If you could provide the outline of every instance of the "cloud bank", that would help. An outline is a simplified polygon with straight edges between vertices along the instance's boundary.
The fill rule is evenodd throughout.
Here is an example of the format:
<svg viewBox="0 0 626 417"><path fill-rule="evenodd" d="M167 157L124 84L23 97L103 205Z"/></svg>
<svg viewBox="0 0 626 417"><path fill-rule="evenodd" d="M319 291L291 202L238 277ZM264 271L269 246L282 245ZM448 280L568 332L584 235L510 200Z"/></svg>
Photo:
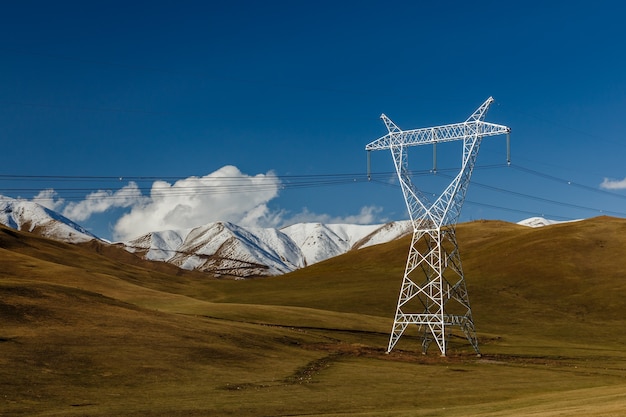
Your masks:
<svg viewBox="0 0 626 417"><path fill-rule="evenodd" d="M603 182L600 185L601 188L611 190L617 190L626 189L626 178L625 178L621 180L612 180L608 178L604 178Z"/></svg>
<svg viewBox="0 0 626 417"><path fill-rule="evenodd" d="M33 197L33 201L51 210L56 211L62 207L65 203L64 199L60 198L60 197L56 191L52 189L47 189L40 191L37 195Z"/></svg>
<svg viewBox="0 0 626 417"><path fill-rule="evenodd" d="M63 211L63 215L77 222L86 220L96 213L102 213L113 208L120 207L124 208L134 206L142 203L145 199L136 183L130 181L128 185L115 192L108 190L99 190L88 195L83 201L76 203L69 203Z"/></svg>
<svg viewBox="0 0 626 417"><path fill-rule="evenodd" d="M90 193L82 201L66 203L53 189L43 190L32 200L56 211L62 210L62 214L76 222L83 222L93 216L118 208L124 208L125 214L111 220L114 240L122 241L129 240L154 231L187 229L218 221L227 221L246 227L280 227L291 224L308 222L352 224L371 224L386 221L380 218L383 208L371 206L363 207L357 214L344 216L314 213L305 208L296 213L281 209L271 209L267 203L277 198L282 187L280 179L271 171L264 174L248 175L241 172L237 167L229 165L202 177L190 177L171 183L155 180L146 196L134 181L116 191L100 190Z"/></svg>
<svg viewBox="0 0 626 417"><path fill-rule="evenodd" d="M266 203L278 196L281 182L272 172L251 176L244 174L235 166L226 166L204 177L191 177L177 181L173 184L163 181L154 181L149 196L133 205L131 211L120 218L114 226L115 239L126 240L154 231L190 228L216 221L228 221L245 226L261 224L275 221L276 215L271 213Z"/></svg>
<svg viewBox="0 0 626 417"><path fill-rule="evenodd" d="M311 212L306 208L305 208L299 213L281 220L283 224L293 224L311 222L315 222L329 224L366 224L381 223L388 220L379 217L383 210L382 208L373 206L365 206L367 207L362 207L359 213L355 215L341 216L333 216L326 214L318 214Z"/></svg>

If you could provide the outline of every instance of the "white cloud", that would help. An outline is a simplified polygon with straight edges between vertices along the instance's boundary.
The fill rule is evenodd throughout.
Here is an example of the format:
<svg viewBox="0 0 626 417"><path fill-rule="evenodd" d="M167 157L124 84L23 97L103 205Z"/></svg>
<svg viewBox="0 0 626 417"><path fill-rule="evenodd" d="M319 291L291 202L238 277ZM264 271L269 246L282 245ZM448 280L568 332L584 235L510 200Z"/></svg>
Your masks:
<svg viewBox="0 0 626 417"><path fill-rule="evenodd" d="M37 203L51 210L55 211L61 207L65 203L64 199L60 198L57 192L53 189L46 189L41 191L34 197L33 197L32 201Z"/></svg>
<svg viewBox="0 0 626 417"><path fill-rule="evenodd" d="M284 210L271 211L266 205L259 205L251 210L239 221L238 225L245 227L254 227L275 228L280 226L283 222Z"/></svg>
<svg viewBox="0 0 626 417"><path fill-rule="evenodd" d="M154 181L148 195L143 195L137 184L132 182L117 191L101 190L91 193L82 201L68 203L63 211L63 215L77 222L85 221L95 214L102 213L113 208L131 208L113 223L114 240L129 240L153 231L184 229L191 228L218 221L228 221L246 227L281 227L285 225L304 222L317 222L331 224L372 224L387 221L380 218L383 208L371 206L363 207L357 214L344 216L335 216L310 212L307 208L294 215L283 209L270 209L267 204L277 197L282 185L280 179L272 172L252 176L242 173L236 166L225 166L220 169L203 177L191 177L179 180L172 184L165 181ZM59 209L65 203L53 189L47 189L40 192L34 199L41 204L54 210Z"/></svg>
<svg viewBox="0 0 626 417"><path fill-rule="evenodd" d="M366 206L361 208L360 212L356 215L352 215L340 218L343 220L339 223L354 224L370 224L379 223L387 221L387 219L383 219L379 217L383 210L381 207L371 206Z"/></svg>
<svg viewBox="0 0 626 417"><path fill-rule="evenodd" d="M177 181L173 184L163 181L157 181L153 183L149 196L133 205L131 211L120 218L114 226L115 238L121 240L131 239L153 231L190 228L216 221L228 221L245 226L258 225L269 226L280 219L280 213L270 213L267 203L278 195L281 184L279 179L272 172L251 176L244 174L235 166L225 166L220 169L203 177L191 177Z"/></svg>
<svg viewBox="0 0 626 417"><path fill-rule="evenodd" d="M129 184L120 189L115 192L108 190L99 190L88 195L84 200L77 203L69 203L63 211L63 215L77 222L87 220L93 213L101 213L116 207L129 207L134 206L143 202L145 198L142 196L141 191L135 182L129 182Z"/></svg>
<svg viewBox="0 0 626 417"><path fill-rule="evenodd" d="M366 206L361 208L360 212L356 215L338 216L333 216L326 214L319 214L311 212L305 207L300 213L290 217L288 220L283 220L283 224L291 224L312 222L316 222L328 224L370 224L383 223L387 221L386 219L379 217L383 210L381 207L371 206Z"/></svg>
<svg viewBox="0 0 626 417"><path fill-rule="evenodd" d="M606 178L605 177L603 181L600 185L600 187L604 189L615 190L626 189L626 178L625 178L621 180L613 180Z"/></svg>

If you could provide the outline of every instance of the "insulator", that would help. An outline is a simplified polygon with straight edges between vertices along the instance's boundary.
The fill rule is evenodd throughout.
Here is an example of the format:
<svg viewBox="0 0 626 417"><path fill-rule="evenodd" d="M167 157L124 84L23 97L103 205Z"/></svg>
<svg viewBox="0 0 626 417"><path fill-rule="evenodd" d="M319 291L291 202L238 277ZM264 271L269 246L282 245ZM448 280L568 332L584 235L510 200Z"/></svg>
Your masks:
<svg viewBox="0 0 626 417"><path fill-rule="evenodd" d="M507 165L509 165L509 167L511 163L510 150L510 133L507 132L506 138L507 152Z"/></svg>

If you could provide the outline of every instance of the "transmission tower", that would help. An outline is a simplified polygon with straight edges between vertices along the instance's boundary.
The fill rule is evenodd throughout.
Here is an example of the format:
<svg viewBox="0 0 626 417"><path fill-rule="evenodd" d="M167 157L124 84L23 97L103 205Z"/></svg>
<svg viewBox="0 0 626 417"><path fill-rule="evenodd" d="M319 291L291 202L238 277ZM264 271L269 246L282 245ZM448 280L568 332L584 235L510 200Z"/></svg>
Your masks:
<svg viewBox="0 0 626 417"><path fill-rule="evenodd" d="M493 100L491 96L464 122L460 123L403 131L384 114L380 115L388 130L388 134L368 144L365 149L369 151L390 149L413 228L413 234L387 352L391 351L410 324L418 324L418 333L422 343L422 350L425 355L432 341L436 342L442 356L446 356L447 338L446 327L459 327L476 352L480 355L469 299L461 264L455 230L482 138L488 136L507 134L507 150L510 129L506 126L489 123L483 120ZM462 163L460 171L432 204L427 199L412 183L408 168L407 147L447 142L463 140Z"/></svg>

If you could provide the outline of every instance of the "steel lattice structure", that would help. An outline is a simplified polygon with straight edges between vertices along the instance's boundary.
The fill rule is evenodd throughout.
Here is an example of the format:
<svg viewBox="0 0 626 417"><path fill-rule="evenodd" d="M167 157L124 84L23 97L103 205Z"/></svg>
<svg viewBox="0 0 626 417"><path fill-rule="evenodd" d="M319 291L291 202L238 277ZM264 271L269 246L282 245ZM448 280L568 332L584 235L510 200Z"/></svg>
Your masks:
<svg viewBox="0 0 626 417"><path fill-rule="evenodd" d="M365 149L369 151L390 149L413 228L413 235L397 305L396 313L387 351L391 351L410 324L418 324L418 333L422 341L422 348L425 355L432 341L436 342L442 356L446 356L447 340L446 327L453 326L460 328L476 352L480 353L466 285L461 264L455 230L482 138L486 136L509 134L510 129L506 126L489 123L483 120L493 100L490 96L465 122L434 127L403 131L383 114L381 118L388 129L388 134L368 144ZM439 143L456 140L463 140L462 163L459 173L431 205L427 199L412 183L408 170L407 147Z"/></svg>

